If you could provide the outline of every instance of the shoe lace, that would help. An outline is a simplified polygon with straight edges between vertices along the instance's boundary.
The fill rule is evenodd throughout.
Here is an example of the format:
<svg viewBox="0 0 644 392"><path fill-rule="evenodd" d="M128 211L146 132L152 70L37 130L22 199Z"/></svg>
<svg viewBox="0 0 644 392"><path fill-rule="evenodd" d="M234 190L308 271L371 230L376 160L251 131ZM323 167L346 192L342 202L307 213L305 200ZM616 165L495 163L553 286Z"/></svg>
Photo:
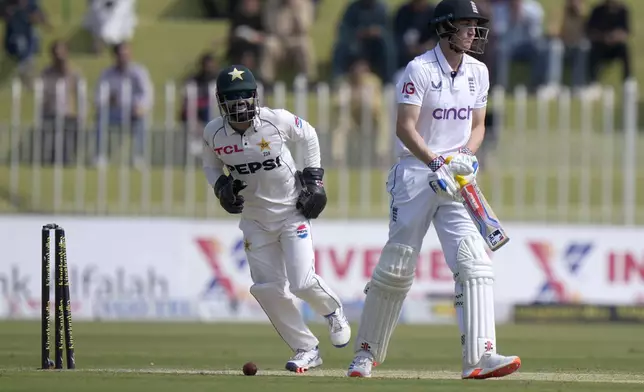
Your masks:
<svg viewBox="0 0 644 392"><path fill-rule="evenodd" d="M363 366L369 363L372 363L372 361L369 357L363 356L358 356L354 358L353 363L354 366Z"/></svg>
<svg viewBox="0 0 644 392"><path fill-rule="evenodd" d="M332 333L334 333L339 331L343 329L343 324L342 322L344 318L344 315L339 311L335 311L337 312L327 317L327 320Z"/></svg>
<svg viewBox="0 0 644 392"><path fill-rule="evenodd" d="M300 360L305 358L308 352L304 350L298 349L291 359L294 360Z"/></svg>

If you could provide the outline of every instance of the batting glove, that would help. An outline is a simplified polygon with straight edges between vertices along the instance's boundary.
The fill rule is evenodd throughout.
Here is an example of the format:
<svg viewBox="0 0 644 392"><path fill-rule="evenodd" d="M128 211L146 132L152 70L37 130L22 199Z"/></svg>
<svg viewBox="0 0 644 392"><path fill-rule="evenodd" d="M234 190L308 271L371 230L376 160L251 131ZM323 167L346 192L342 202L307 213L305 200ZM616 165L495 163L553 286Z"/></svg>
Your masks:
<svg viewBox="0 0 644 392"><path fill-rule="evenodd" d="M462 147L456 154L450 156L447 160L450 168L454 174L459 175L465 176L471 179L475 178L479 168L479 164L477 159L473 152L466 147Z"/></svg>
<svg viewBox="0 0 644 392"><path fill-rule="evenodd" d="M438 195L444 198L455 201L463 201L459 191L461 189L455 180L455 174L442 156L440 156L429 162L429 167L433 172L429 184L433 191Z"/></svg>

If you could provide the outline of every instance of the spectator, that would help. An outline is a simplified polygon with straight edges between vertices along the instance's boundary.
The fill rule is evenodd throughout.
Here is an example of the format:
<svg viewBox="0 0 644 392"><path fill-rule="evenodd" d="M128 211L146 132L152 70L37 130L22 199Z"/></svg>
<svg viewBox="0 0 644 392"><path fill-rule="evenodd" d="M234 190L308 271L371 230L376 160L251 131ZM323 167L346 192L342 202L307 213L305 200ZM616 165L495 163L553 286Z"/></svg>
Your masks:
<svg viewBox="0 0 644 392"><path fill-rule="evenodd" d="M549 47L548 66L549 71L547 84L552 87L557 88L562 83L564 63L568 61L572 63L572 86L576 89L581 88L586 82L586 73L589 45L586 35L586 14L584 4L584 0L566 0L563 13L563 19L558 32L553 39Z"/></svg>
<svg viewBox="0 0 644 392"><path fill-rule="evenodd" d="M427 41L433 38L433 32L429 32L429 21L431 20L435 6L427 0L410 0L401 6L394 17L393 26L393 32L394 38L398 52L396 68L399 70L405 68L407 64L417 56L425 52L432 43Z"/></svg>
<svg viewBox="0 0 644 392"><path fill-rule="evenodd" d="M314 16L317 21L317 17L318 18L320 12L320 8L322 4L323 0L312 0L314 5Z"/></svg>
<svg viewBox="0 0 644 392"><path fill-rule="evenodd" d="M630 53L628 45L628 40L630 32L629 11L625 5L618 0L604 0L601 4L594 8L588 21L587 30L591 44L590 55L590 82L596 83L599 75L600 67L607 62L613 60L619 60L622 64L622 75L624 80L631 78L631 72Z"/></svg>
<svg viewBox="0 0 644 392"><path fill-rule="evenodd" d="M385 84L391 82L396 69L396 52L388 22L389 18L386 4L381 0L354 0L347 8L340 23L338 36L333 53L332 76L337 79L347 71L352 57L358 56L366 59L371 67Z"/></svg>
<svg viewBox="0 0 644 392"><path fill-rule="evenodd" d="M96 98L98 120L97 145L97 162L101 164L106 163L107 159L105 153L109 154L111 145L106 128L117 126L120 133L131 131L134 139L133 162L136 166L141 166L144 162L145 118L153 103L153 88L148 71L144 66L131 61L131 51L128 43L122 43L114 46L113 51L115 58L115 64L103 71L99 81ZM127 96L128 86L130 94Z"/></svg>
<svg viewBox="0 0 644 392"><path fill-rule="evenodd" d="M45 15L41 10L37 0L8 0L2 5L5 24L4 48L8 58L18 63L18 73L22 80L27 83L31 81L34 70L34 58L39 49L40 40L35 25L42 24L46 27L50 27L49 23ZM3 68L9 68L10 64L3 64Z"/></svg>
<svg viewBox="0 0 644 392"><path fill-rule="evenodd" d="M264 43L264 50L261 61L260 72L263 82L270 86L275 82L277 66L292 64L299 75L305 75L308 81L316 78L312 44L310 33L314 19L314 8L312 0L267 0L264 9L264 26L266 26L266 35Z"/></svg>
<svg viewBox="0 0 644 392"><path fill-rule="evenodd" d="M512 62L527 63L531 65L531 85L535 88L543 83L544 77L546 50L546 44L543 38L543 26L544 10L536 0L508 0L503 2L492 2L492 9L494 24L493 32L496 45L496 83L505 88L509 87L510 66Z"/></svg>
<svg viewBox="0 0 644 392"><path fill-rule="evenodd" d="M88 0L88 8L85 16L84 23L85 28L91 32L94 38L94 48L96 52L100 52L104 44L115 45L132 39L137 22L136 11L135 13L136 0Z"/></svg>
<svg viewBox="0 0 644 392"><path fill-rule="evenodd" d="M246 67L249 69L256 69L258 66L258 59L255 52L251 50L247 50L242 52L241 52L239 61L235 63L237 63Z"/></svg>
<svg viewBox="0 0 644 392"><path fill-rule="evenodd" d="M201 0L202 7L205 12L207 17L213 19L229 17L234 11L235 0Z"/></svg>
<svg viewBox="0 0 644 392"><path fill-rule="evenodd" d="M375 151L376 155L369 163L369 167L389 163L387 159L390 143L390 136L387 118L387 111L383 101L382 83L379 77L370 70L368 60L357 56L351 62L348 74L342 83L348 90L348 94L341 88L333 103L339 114L339 124L332 134L332 156L335 164L345 163L348 156L356 159L355 164L359 165L365 163L362 159L363 154ZM352 150L347 152L347 138L354 141ZM376 132L365 137L365 132Z"/></svg>
<svg viewBox="0 0 644 392"><path fill-rule="evenodd" d="M61 41L54 41L50 46L51 64L44 69L41 74L43 91L42 122L42 134L41 145L43 150L42 163L54 163L56 158L55 153L57 146L55 137L59 131L63 131L63 149L62 160L66 165L73 161L72 152L76 150L76 137L78 129L78 114L77 109L78 97L77 93L81 75L69 62L67 45Z"/></svg>
<svg viewBox="0 0 644 392"><path fill-rule="evenodd" d="M206 53L200 57L198 71L186 80L186 94L183 101L181 113L181 120L184 125L186 132L186 141L190 152L200 156L202 149L202 141L203 129L207 123L219 114L212 112L211 91L211 86L214 82L218 74L218 69L214 55L210 53Z"/></svg>
<svg viewBox="0 0 644 392"><path fill-rule="evenodd" d="M231 18L230 23L227 55L229 62L236 64L242 63L242 57L247 57L251 55L252 59L246 59L246 62L251 62L255 64L259 64L259 59L263 44L265 35L265 30L262 19L261 10L261 4L259 0L238 0L237 6Z"/></svg>

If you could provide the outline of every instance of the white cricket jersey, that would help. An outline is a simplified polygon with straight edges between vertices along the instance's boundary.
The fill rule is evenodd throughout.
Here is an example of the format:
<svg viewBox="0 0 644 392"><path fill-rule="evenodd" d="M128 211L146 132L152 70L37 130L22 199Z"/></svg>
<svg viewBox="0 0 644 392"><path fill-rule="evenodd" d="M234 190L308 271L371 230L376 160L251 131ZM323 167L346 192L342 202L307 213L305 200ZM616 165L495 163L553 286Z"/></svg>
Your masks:
<svg viewBox="0 0 644 392"><path fill-rule="evenodd" d="M422 107L416 128L432 152L440 155L455 151L464 146L469 140L472 128L472 113L474 109L486 107L489 87L489 74L486 65L470 56L464 55L463 60L457 71L453 72L438 44L435 48L417 57L408 64L397 85L397 103L416 105ZM412 155L399 139L397 139L397 157L404 157Z"/></svg>
<svg viewBox="0 0 644 392"><path fill-rule="evenodd" d="M227 121L220 117L209 122L204 130L203 167L209 183L213 186L226 167L231 176L246 182L248 186L241 193L245 199L242 218L260 222L277 222L292 216L296 210L295 206L301 187L295 177L296 171L295 163L286 142L289 141L305 143L305 167L320 167L319 145L315 130L309 123L286 110L262 107L248 130L241 134L232 129Z"/></svg>

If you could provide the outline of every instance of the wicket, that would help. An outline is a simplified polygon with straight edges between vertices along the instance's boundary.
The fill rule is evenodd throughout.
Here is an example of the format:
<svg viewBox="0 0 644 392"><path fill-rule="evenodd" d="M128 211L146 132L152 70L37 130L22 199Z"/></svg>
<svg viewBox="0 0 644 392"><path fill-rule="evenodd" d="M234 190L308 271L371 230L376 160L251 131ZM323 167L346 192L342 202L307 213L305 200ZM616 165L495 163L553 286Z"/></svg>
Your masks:
<svg viewBox="0 0 644 392"><path fill-rule="evenodd" d="M41 274L42 284L41 300L42 312L41 316L42 340L41 365L42 369L63 369L63 350L66 350L67 369L75 369L74 345L72 333L72 321L66 246L66 238L64 228L54 223L42 226L42 270ZM55 264L54 269L55 307L55 357L53 362L50 358L50 290L51 238L50 234L53 229L55 236ZM63 337L63 324L64 326L64 340Z"/></svg>

